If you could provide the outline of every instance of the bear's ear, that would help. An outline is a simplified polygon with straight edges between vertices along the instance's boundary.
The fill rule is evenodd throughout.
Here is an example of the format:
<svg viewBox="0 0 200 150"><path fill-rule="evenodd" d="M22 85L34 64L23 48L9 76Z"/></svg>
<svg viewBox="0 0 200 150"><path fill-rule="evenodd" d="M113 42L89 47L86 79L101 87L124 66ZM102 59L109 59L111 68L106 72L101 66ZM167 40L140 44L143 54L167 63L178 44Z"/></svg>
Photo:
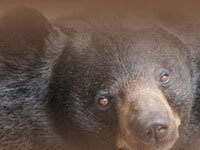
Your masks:
<svg viewBox="0 0 200 150"><path fill-rule="evenodd" d="M7 62L11 62L13 64L24 64L29 65L33 63L38 61L43 54L45 53L45 49L48 49L46 43L49 39L49 35L53 32L55 32L50 22L39 12L38 11L31 8L27 8L23 7L24 8L15 8L7 11L2 14L0 18L0 54L1 58L0 63L3 60Z"/></svg>

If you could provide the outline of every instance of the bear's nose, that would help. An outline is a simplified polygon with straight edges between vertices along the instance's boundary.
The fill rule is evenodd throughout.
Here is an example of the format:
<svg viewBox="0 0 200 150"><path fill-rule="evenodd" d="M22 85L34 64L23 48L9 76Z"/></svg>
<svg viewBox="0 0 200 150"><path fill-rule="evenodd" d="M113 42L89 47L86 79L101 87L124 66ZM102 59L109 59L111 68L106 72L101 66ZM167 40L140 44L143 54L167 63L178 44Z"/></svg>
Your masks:
<svg viewBox="0 0 200 150"><path fill-rule="evenodd" d="M150 143L154 142L158 143L160 140L164 140L167 136L169 132L169 130L168 119L167 119L161 115L158 115L154 116L149 116L138 120L136 126L134 127L134 131L139 138L141 140L146 143Z"/></svg>
<svg viewBox="0 0 200 150"><path fill-rule="evenodd" d="M144 132L144 136L145 138L150 140L154 140L159 141L157 140L164 138L167 134L168 128L169 127L165 124L154 123L149 126L145 128L143 132Z"/></svg>

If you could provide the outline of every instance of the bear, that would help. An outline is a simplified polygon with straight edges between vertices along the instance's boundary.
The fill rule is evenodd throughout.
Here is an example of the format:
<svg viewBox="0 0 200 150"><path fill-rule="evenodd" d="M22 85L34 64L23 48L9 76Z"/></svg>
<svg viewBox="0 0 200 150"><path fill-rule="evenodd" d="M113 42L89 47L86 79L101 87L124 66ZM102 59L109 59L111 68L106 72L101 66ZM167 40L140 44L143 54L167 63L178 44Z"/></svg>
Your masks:
<svg viewBox="0 0 200 150"><path fill-rule="evenodd" d="M14 8L2 14L0 20L0 106L0 147L4 150L80 150L153 150L181 150L185 149L198 150L199 138L199 122L192 122L199 119L193 110L198 99L199 67L198 55L192 50L174 34L169 32L156 22L131 17L121 18L109 16L103 17L66 17L50 21L40 12L31 8Z"/></svg>

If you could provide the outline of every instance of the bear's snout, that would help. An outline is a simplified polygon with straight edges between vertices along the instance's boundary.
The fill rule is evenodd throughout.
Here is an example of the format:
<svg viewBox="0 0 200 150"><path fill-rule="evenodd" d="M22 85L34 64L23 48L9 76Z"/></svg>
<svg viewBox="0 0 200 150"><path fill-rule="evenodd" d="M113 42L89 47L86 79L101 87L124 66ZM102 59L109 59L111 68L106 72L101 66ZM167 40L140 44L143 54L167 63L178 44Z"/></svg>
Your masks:
<svg viewBox="0 0 200 150"><path fill-rule="evenodd" d="M162 91L156 86L150 84L144 83L136 84L133 86L126 88L126 92L124 97L122 99L118 104L118 111L120 128L120 132L117 143L117 147L124 148L132 150L134 148L146 150L169 150L178 138L179 134L178 128L180 124L180 119L178 115L171 108L166 97L164 95Z"/></svg>
<svg viewBox="0 0 200 150"><path fill-rule="evenodd" d="M133 131L138 137L142 142L147 143L158 143L161 141L165 140L167 136L169 133L170 123L168 117L164 115L157 113L153 113L149 115L141 118L137 120L136 126L135 124L133 127Z"/></svg>

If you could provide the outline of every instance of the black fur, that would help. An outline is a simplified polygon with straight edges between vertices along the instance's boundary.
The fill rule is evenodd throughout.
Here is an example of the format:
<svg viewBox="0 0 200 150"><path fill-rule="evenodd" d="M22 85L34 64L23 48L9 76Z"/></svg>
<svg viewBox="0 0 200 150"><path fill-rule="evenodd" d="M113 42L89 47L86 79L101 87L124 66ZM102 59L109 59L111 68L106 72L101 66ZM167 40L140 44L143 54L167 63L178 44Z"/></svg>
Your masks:
<svg viewBox="0 0 200 150"><path fill-rule="evenodd" d="M42 149L40 148L48 149L57 147L51 140L56 140L57 135L54 135L50 120L48 118L46 111L44 97L47 90L49 79L51 75L51 68L55 60L63 48L62 38L58 30L52 27L49 21L38 12L29 8L17 8L3 14L0 20L0 74L0 98L1 96L0 111L1 116L0 123L0 145L1 149L10 150L16 149L20 150L37 149Z"/></svg>

